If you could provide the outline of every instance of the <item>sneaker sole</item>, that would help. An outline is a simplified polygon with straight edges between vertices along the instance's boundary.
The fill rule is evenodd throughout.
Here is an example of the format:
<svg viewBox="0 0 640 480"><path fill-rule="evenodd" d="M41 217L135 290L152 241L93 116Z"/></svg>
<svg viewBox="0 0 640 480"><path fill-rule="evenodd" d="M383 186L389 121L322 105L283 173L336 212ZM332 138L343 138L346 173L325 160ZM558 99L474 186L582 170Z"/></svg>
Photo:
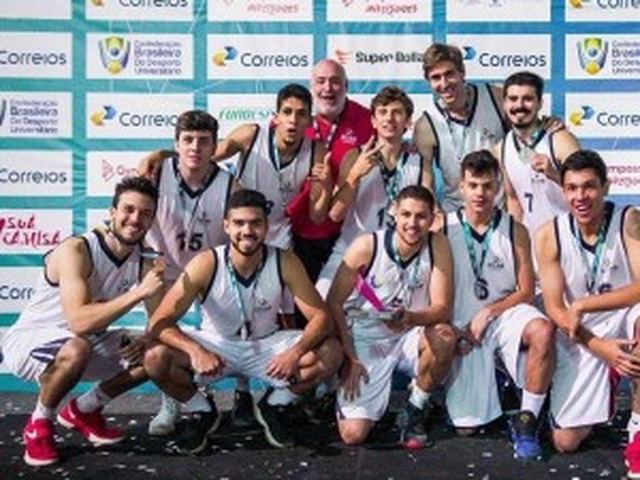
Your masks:
<svg viewBox="0 0 640 480"><path fill-rule="evenodd" d="M256 404L254 407L254 415L259 424L263 427L266 439L270 445L276 448L281 449L287 449L293 447L293 442L289 443L282 443L275 439L271 433L269 427L267 423L262 416L259 408Z"/></svg>
<svg viewBox="0 0 640 480"><path fill-rule="evenodd" d="M176 450L179 454L184 455L197 455L205 450L208 445L208 436L216 431L220 427L221 423L221 417L219 414L214 423L208 431L206 432L200 445L192 449L184 449L176 446Z"/></svg>
<svg viewBox="0 0 640 480"><path fill-rule="evenodd" d="M35 467L39 467L51 465L57 463L59 460L59 458L44 460L39 460L32 457L25 453L23 457L24 460L27 465Z"/></svg>
<svg viewBox="0 0 640 480"><path fill-rule="evenodd" d="M88 441L95 445L110 445L118 443L122 441L125 437L124 435L120 437L116 438L107 438L96 436L95 434L91 433L87 436L74 424L58 414L57 420L62 426L68 429L74 429L81 433Z"/></svg>

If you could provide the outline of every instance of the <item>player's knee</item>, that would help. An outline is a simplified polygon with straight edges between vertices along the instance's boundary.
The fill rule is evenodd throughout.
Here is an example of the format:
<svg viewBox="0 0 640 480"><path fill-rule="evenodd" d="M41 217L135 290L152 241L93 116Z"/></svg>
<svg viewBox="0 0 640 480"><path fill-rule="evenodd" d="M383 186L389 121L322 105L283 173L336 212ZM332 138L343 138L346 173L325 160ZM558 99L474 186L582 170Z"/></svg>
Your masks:
<svg viewBox="0 0 640 480"><path fill-rule="evenodd" d="M85 366L91 356L92 350L92 346L89 341L82 337L74 337L65 343L56 356L56 364L74 365Z"/></svg>
<svg viewBox="0 0 640 480"><path fill-rule="evenodd" d="M555 343L555 328L552 323L544 319L536 319L531 321L527 327L528 345L535 345L542 348L549 347Z"/></svg>
<svg viewBox="0 0 640 480"><path fill-rule="evenodd" d="M365 442L368 434L368 431L360 426L354 425L341 425L339 429L341 440L347 445L359 445Z"/></svg>
<svg viewBox="0 0 640 480"><path fill-rule="evenodd" d="M559 453L571 453L577 451L581 444L584 439L584 435L571 434L567 432L560 432L556 431L552 433L552 440L555 450Z"/></svg>
<svg viewBox="0 0 640 480"><path fill-rule="evenodd" d="M455 430L457 435L463 437L470 437L475 435L478 433L479 429L478 427L456 427Z"/></svg>
<svg viewBox="0 0 640 480"><path fill-rule="evenodd" d="M156 344L146 350L144 358L144 367L148 375L152 379L162 377L168 370L171 360L170 350L167 346L160 344Z"/></svg>
<svg viewBox="0 0 640 480"><path fill-rule="evenodd" d="M452 326L448 324L439 324L429 328L429 331L425 333L427 337L431 351L437 359L445 359L453 356L456 346L456 335Z"/></svg>

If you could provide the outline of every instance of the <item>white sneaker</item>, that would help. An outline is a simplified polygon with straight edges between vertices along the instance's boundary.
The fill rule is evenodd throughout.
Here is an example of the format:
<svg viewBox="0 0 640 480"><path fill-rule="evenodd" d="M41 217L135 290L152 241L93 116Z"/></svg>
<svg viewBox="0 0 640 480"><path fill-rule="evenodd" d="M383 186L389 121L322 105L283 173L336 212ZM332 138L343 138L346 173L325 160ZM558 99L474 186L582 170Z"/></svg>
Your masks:
<svg viewBox="0 0 640 480"><path fill-rule="evenodd" d="M176 401L163 393L161 396L161 405L159 411L152 419L149 424L148 431L149 435L154 436L167 436L173 434L175 430L175 426L180 414L180 411Z"/></svg>

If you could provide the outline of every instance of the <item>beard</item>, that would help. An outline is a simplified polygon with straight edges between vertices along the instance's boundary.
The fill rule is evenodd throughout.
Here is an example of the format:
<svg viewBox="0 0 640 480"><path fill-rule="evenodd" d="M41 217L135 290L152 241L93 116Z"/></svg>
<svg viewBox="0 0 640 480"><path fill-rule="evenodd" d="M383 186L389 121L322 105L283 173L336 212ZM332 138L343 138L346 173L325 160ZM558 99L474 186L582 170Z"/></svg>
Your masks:
<svg viewBox="0 0 640 480"><path fill-rule="evenodd" d="M257 236L246 236L238 240L230 240L231 245L233 249L241 255L246 257L250 257L254 255L261 250L263 245L263 241L259 240ZM255 242L251 248L247 249L241 249L241 240L245 238L254 240Z"/></svg>
<svg viewBox="0 0 640 480"><path fill-rule="evenodd" d="M112 223L108 228L108 232L119 242L124 245L129 246L134 246L140 243L144 237L146 233L143 233L133 240L128 239L122 236L120 232L115 227Z"/></svg>

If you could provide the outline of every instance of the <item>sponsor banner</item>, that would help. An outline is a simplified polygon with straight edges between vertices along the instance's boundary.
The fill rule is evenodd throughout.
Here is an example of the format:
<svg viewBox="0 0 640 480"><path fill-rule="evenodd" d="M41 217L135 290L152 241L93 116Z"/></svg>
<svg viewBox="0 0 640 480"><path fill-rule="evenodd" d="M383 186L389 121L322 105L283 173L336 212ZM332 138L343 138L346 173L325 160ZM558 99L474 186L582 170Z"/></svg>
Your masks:
<svg viewBox="0 0 640 480"><path fill-rule="evenodd" d="M2 196L15 197L72 196L72 152L48 150L44 151L26 150L0 150L0 188Z"/></svg>
<svg viewBox="0 0 640 480"><path fill-rule="evenodd" d="M0 78L50 78L69 79L72 75L72 33L11 32L1 32L0 37Z"/></svg>
<svg viewBox="0 0 640 480"><path fill-rule="evenodd" d="M607 94L597 93L572 93L566 94L566 123L578 138L592 137L613 138L630 138L637 139L640 131L640 93L627 93L607 92Z"/></svg>
<svg viewBox="0 0 640 480"><path fill-rule="evenodd" d="M70 138L72 134L72 92L7 92L0 92L0 137L15 138L21 137L42 138Z"/></svg>
<svg viewBox="0 0 640 480"><path fill-rule="evenodd" d="M565 42L566 77L570 79L640 79L640 35L607 35L586 34L582 35L567 35Z"/></svg>
<svg viewBox="0 0 640 480"><path fill-rule="evenodd" d="M34 209L0 209L0 254L39 254L44 253L54 247L71 234L72 230L72 210Z"/></svg>
<svg viewBox="0 0 640 480"><path fill-rule="evenodd" d="M565 20L568 22L626 22L639 19L640 13L640 2L637 0L566 0L565 13Z"/></svg>
<svg viewBox="0 0 640 480"><path fill-rule="evenodd" d="M621 150L607 151L600 150L599 152L607 164L608 176L610 184L609 194L616 195L637 195L640 190L640 151L625 151Z"/></svg>
<svg viewBox="0 0 640 480"><path fill-rule="evenodd" d="M86 56L87 78L94 79L102 78L135 79L193 79L193 35L116 35L88 34L86 44Z"/></svg>
<svg viewBox="0 0 640 480"><path fill-rule="evenodd" d="M336 0L327 2L327 20L330 22L409 22L432 23L432 2L427 2L419 0Z"/></svg>
<svg viewBox="0 0 640 480"><path fill-rule="evenodd" d="M350 79L375 80L418 80L422 78L422 58L425 50L432 43L431 35L329 35L327 39L327 56L334 59L344 65Z"/></svg>
<svg viewBox="0 0 640 480"><path fill-rule="evenodd" d="M208 0L208 22L236 21L245 21L249 19L253 22L309 22L313 21L313 0Z"/></svg>
<svg viewBox="0 0 640 480"><path fill-rule="evenodd" d="M207 35L208 58L207 77L211 79L229 80L234 79L280 79L289 81L300 80L308 81L313 62L313 35L290 34L288 35Z"/></svg>
<svg viewBox="0 0 640 480"><path fill-rule="evenodd" d="M184 111L193 109L193 94L161 94L117 93L87 93L86 111L87 138L129 138L152 139L173 139L175 123L179 114Z"/></svg>
<svg viewBox="0 0 640 480"><path fill-rule="evenodd" d="M521 22L549 22L551 18L551 0L447 0L447 21L454 22L477 22L481 20L485 22L496 21Z"/></svg>
<svg viewBox="0 0 640 480"><path fill-rule="evenodd" d="M43 267L0 267L0 314L8 314L19 313L24 309L34 293L34 287L39 276L43 274Z"/></svg>
<svg viewBox="0 0 640 480"><path fill-rule="evenodd" d="M269 121L274 115L276 108L276 94L216 94L207 95L207 111L211 113L219 122L219 137L224 138L234 129L239 126L246 123L256 123L261 124Z"/></svg>
<svg viewBox="0 0 640 480"><path fill-rule="evenodd" d="M489 79L496 78L502 79L517 71L526 70L536 73L544 79L549 79L551 74L551 42L550 35L543 34L511 35L487 34L481 35L475 34L473 35L451 35L447 37L447 43L454 44L462 50L465 63L467 78Z"/></svg>
<svg viewBox="0 0 640 480"><path fill-rule="evenodd" d="M86 174L87 196L113 196L116 184L120 182L124 177L137 176L136 168L140 159L149 152L137 151L88 151L86 159Z"/></svg>
<svg viewBox="0 0 640 480"><path fill-rule="evenodd" d="M91 20L106 21L112 20L135 21L151 21L172 22L193 21L194 0L85 0L85 4L86 18Z"/></svg>
<svg viewBox="0 0 640 480"><path fill-rule="evenodd" d="M4 1L0 2L0 18L33 19L62 20L71 20L71 0L47 0L46 2L41 0L31 0L9 1Z"/></svg>

